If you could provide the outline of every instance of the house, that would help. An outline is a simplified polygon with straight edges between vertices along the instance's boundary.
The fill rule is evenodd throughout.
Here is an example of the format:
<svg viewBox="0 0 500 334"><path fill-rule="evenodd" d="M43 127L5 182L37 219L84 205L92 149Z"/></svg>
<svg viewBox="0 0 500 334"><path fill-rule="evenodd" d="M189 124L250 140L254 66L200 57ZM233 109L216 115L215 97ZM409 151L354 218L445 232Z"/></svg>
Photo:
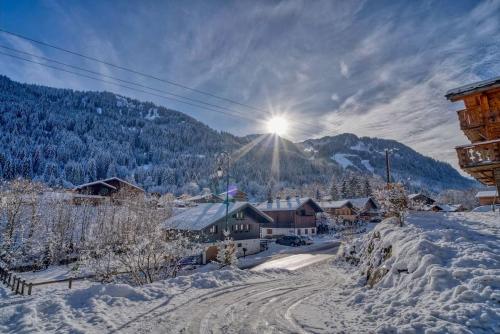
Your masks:
<svg viewBox="0 0 500 334"><path fill-rule="evenodd" d="M294 198L289 197L283 200L278 197L274 200L271 199L266 202L258 204L257 208L269 216L273 219L273 224L263 227L262 236L265 237L281 235L314 235L317 233L316 226L316 214L324 211L315 201L310 198L299 198L298 196Z"/></svg>
<svg viewBox="0 0 500 334"><path fill-rule="evenodd" d="M355 208L353 204L348 200L339 200L337 201L331 201L319 202L320 207L331 217L338 220L343 221L347 220L348 221L354 221L357 219L358 213Z"/></svg>
<svg viewBox="0 0 500 334"><path fill-rule="evenodd" d="M347 199L354 207L358 214L360 219L368 221L369 220L380 215L380 209L378 205L372 197L364 197L358 198Z"/></svg>
<svg viewBox="0 0 500 334"><path fill-rule="evenodd" d="M220 203L224 202L224 200L221 196L211 193L205 193L203 194L186 198L184 201L188 203L200 204L201 203Z"/></svg>
<svg viewBox="0 0 500 334"><path fill-rule="evenodd" d="M222 231L226 229L226 203L200 203L199 205L185 210L177 215L170 218L165 222L164 227L168 229L180 230L196 236L207 246L203 254L203 263L214 260L217 255L217 251L216 242L224 240L225 237ZM238 251L237 256L254 254L260 252L260 232L261 226L267 226L273 223L273 219L247 202L232 202L228 204L227 227L230 233L230 237L236 242Z"/></svg>
<svg viewBox="0 0 500 334"><path fill-rule="evenodd" d="M467 210L461 205L459 203L458 205L444 204L443 204L434 204L433 206L432 204L429 208L430 211L439 212L462 212Z"/></svg>
<svg viewBox="0 0 500 334"><path fill-rule="evenodd" d="M433 205L435 202L435 200L430 197L425 195L421 193L414 193L407 196L413 205L414 206L420 206L424 205L429 206Z"/></svg>
<svg viewBox="0 0 500 334"><path fill-rule="evenodd" d="M74 188L73 191L79 194L84 195L102 196L107 197L112 197L117 194L125 192L127 195L132 196L144 195L145 191L141 188L117 177L113 177L107 179L95 181L80 185Z"/></svg>
<svg viewBox="0 0 500 334"><path fill-rule="evenodd" d="M230 188L228 194L228 198L230 201L243 202L247 202L248 200L248 195L244 192L240 190L235 188L233 189ZM228 192L222 192L224 193L220 193L218 196L224 200L226 199L226 193Z"/></svg>
<svg viewBox="0 0 500 334"><path fill-rule="evenodd" d="M498 191L496 190L485 190L483 191L479 191L475 196L478 200L480 205L487 205L500 204L500 198L498 195Z"/></svg>

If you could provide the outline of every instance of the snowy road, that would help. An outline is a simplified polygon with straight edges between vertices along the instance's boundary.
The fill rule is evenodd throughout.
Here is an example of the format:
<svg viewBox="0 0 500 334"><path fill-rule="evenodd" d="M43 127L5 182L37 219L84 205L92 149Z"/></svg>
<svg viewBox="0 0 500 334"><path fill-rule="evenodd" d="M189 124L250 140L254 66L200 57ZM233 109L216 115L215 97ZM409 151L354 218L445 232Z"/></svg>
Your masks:
<svg viewBox="0 0 500 334"><path fill-rule="evenodd" d="M122 329L127 332L178 333L311 333L310 328L298 322L294 311L302 303L336 284L343 282L344 278L340 276L332 280L331 276L325 279L327 267L324 263L319 263L294 274L290 274L287 278L281 278L258 283L222 288L187 302L173 309L150 314L137 325ZM301 314L302 319L308 315Z"/></svg>
<svg viewBox="0 0 500 334"><path fill-rule="evenodd" d="M338 249L337 244L312 253L300 254L293 254L268 261L253 268L252 271L260 271L272 269L280 270L285 269L294 271L286 275L279 275L267 281L222 288L188 301L171 309L152 312L136 326L122 328L128 332L177 333L311 333L310 328L298 321L295 314L296 310L300 304L312 298L329 288L343 282L344 277L332 275L331 268L326 261L334 257ZM300 314L301 318L311 318L304 314ZM316 327L312 332L318 332Z"/></svg>

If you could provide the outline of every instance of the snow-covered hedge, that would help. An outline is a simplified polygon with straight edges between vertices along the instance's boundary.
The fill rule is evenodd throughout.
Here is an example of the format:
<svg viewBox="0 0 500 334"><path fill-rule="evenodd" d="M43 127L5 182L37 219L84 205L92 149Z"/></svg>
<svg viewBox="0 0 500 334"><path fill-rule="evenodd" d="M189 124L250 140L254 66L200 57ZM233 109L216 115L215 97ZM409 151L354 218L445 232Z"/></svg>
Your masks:
<svg viewBox="0 0 500 334"><path fill-rule="evenodd" d="M418 213L410 216L407 225L399 228L392 219L384 220L371 232L343 249L344 257L350 262L359 266L359 286L349 298L350 307L361 308L365 314L370 314L380 324L377 328L379 332L394 332L398 331L419 332L432 328L430 332L477 333L500 333L500 254L499 231L500 215L493 213L456 213L452 214Z"/></svg>

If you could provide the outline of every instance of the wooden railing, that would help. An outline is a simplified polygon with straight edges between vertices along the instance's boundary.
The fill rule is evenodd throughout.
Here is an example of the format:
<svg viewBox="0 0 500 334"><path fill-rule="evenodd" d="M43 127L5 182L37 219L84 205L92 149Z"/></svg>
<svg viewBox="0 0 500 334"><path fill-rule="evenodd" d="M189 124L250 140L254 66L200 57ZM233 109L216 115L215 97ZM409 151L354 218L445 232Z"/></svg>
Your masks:
<svg viewBox="0 0 500 334"><path fill-rule="evenodd" d="M459 160L460 167L472 167L485 164L494 163L500 163L500 139L498 139L465 146L461 146L456 148Z"/></svg>
<svg viewBox="0 0 500 334"><path fill-rule="evenodd" d="M473 110L472 110L465 109L457 111L457 112L459 119L461 129L468 129L483 126L484 124L481 112L477 109Z"/></svg>

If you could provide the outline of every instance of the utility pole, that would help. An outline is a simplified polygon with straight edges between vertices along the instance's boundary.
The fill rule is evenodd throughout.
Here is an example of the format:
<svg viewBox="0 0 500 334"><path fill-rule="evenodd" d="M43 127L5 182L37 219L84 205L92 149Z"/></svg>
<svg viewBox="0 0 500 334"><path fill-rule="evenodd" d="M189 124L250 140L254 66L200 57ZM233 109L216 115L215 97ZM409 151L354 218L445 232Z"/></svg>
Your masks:
<svg viewBox="0 0 500 334"><path fill-rule="evenodd" d="M219 154L219 166L217 170L217 174L219 178L223 176L224 174L223 165L224 167L224 162L226 162L226 172L225 170L226 178L226 193L225 200L224 202L226 207L225 218L225 229L229 234L228 221L229 199L229 180L230 160L230 155L228 152L224 151Z"/></svg>
<svg viewBox="0 0 500 334"><path fill-rule="evenodd" d="M390 171L389 154L389 149L385 149L385 153L386 167L386 176L387 184L389 187L390 181Z"/></svg>

